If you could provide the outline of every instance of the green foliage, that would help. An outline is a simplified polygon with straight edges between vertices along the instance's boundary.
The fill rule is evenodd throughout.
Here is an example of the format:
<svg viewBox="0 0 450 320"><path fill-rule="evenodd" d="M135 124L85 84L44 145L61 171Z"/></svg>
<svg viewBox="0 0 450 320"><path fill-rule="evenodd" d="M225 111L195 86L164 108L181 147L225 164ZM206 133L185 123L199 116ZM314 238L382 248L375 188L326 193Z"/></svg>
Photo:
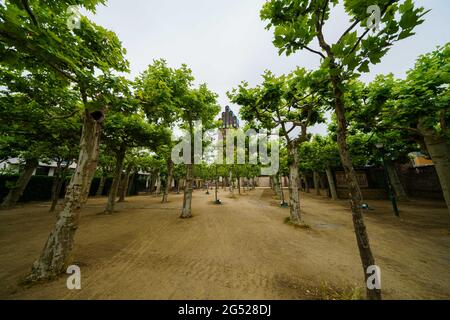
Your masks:
<svg viewBox="0 0 450 320"><path fill-rule="evenodd" d="M339 156L338 147L336 142L332 140L331 136L324 137L319 135L314 135L311 140L302 144L299 149L300 167L300 171L304 172L317 171L324 171L328 167L336 167L340 165L340 161Z"/></svg>
<svg viewBox="0 0 450 320"><path fill-rule="evenodd" d="M422 18L426 13L424 8L415 6L412 0L399 1L387 0L344 0L344 8L349 20L348 27L335 43L329 45L323 37L322 29L331 16L333 10L340 2L336 0L269 0L264 5L260 14L262 19L268 21L267 29L273 29L274 35L273 44L279 49L279 53L289 55L299 50L304 49L319 55L323 58L321 67L327 69L333 69L337 71L336 75L344 75L351 76L355 71L364 72L369 72L369 65L379 63L383 57L394 43L413 35L414 28L424 22ZM379 31L372 32L367 26L367 22L370 16L366 9L371 5L378 5L381 12ZM316 37L319 41L321 49L317 50L310 47Z"/></svg>
<svg viewBox="0 0 450 320"><path fill-rule="evenodd" d="M96 5L105 1L87 0L79 1L35 1L31 4L26 1L8 1L0 6L0 15L2 19L0 26L0 51L9 63L17 68L33 69L33 65L46 66L63 77L81 83L85 86L92 85L95 69L107 74L112 68L118 71L127 71L128 63L123 56L125 51L121 46L120 42L114 33L94 24L85 17L81 18L80 28L70 29L67 23L72 14L67 8L71 5L77 5L91 11L95 10Z"/></svg>
<svg viewBox="0 0 450 320"><path fill-rule="evenodd" d="M35 69L35 73L28 73L12 69L7 66L1 66L0 74L0 159L15 157L45 159L58 159L71 160L76 157L81 129L81 124L77 106L79 106L79 95L69 87L68 83L60 80L53 74L44 70Z"/></svg>
<svg viewBox="0 0 450 320"><path fill-rule="evenodd" d="M299 126L303 130L299 133L304 136L301 138L306 141L306 127L319 123L324 121L322 107L326 102L320 98L314 89L319 73L307 72L305 69L299 68L287 75L283 75L278 77L269 71L266 71L263 76L263 83L253 88L249 88L248 83L244 82L230 92L228 92L228 96L232 102L241 105L240 114L242 118L247 121L253 121L256 119L262 128L271 129L281 125L281 133L286 139L288 143L291 139L289 133Z"/></svg>

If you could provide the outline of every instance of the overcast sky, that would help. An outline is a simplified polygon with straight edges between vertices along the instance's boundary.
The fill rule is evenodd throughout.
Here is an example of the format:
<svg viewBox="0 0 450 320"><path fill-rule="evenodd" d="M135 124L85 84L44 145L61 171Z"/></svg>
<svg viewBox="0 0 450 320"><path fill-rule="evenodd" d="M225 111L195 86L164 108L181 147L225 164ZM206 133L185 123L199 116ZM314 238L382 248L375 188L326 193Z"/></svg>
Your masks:
<svg viewBox="0 0 450 320"><path fill-rule="evenodd" d="M265 0L108 0L106 6L100 6L94 16L89 15L92 20L116 33L127 50L127 57L131 65L131 79L140 74L154 59L165 58L170 66L177 67L185 63L192 69L197 83L207 83L209 88L219 95L219 101L223 109L228 103L237 114L239 108L230 104L225 93L235 87L244 79L254 86L261 81L261 75L266 68L277 74L287 73L300 66L312 69L319 65L319 57L309 52L299 52L288 57L278 55L277 50L272 44L272 32L265 29L265 23L260 20L259 12ZM449 41L450 19L450 0L417 0L414 2L432 11L427 15L424 23L416 29L416 35L396 44L382 60L382 63L371 68L371 73L363 76L363 80L370 81L376 74L393 72L397 77L404 77L406 71L413 66L418 55L426 53ZM326 25L325 32L327 40L334 40L348 25L348 20L341 8L337 8L333 13L331 21ZM318 126L313 131L317 133L325 133L325 126Z"/></svg>

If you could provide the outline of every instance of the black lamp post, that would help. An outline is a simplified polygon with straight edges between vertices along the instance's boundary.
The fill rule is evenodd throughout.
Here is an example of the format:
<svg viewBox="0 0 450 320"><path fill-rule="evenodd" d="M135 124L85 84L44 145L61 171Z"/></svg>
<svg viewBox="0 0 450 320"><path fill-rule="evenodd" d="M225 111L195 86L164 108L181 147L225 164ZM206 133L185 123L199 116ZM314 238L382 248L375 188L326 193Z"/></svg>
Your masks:
<svg viewBox="0 0 450 320"><path fill-rule="evenodd" d="M393 191L392 187L386 167L385 156L385 152L384 145L381 143L377 143L375 146L380 152L382 160L384 175L385 182L387 191L389 198L391 201L394 213L398 218L399 216L399 212L396 199L395 194Z"/></svg>

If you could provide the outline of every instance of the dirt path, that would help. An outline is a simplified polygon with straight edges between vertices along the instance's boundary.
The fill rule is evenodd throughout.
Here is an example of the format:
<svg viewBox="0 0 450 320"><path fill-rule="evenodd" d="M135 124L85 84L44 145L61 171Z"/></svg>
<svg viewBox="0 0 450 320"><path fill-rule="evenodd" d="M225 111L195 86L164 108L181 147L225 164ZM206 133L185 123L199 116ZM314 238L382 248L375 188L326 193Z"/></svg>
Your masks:
<svg viewBox="0 0 450 320"><path fill-rule="evenodd" d="M159 197L143 196L129 198L127 202L117 206L118 211L111 216L97 215L103 208L106 198L90 199L83 213L81 224L77 232L73 263L81 266L82 290L71 291L66 288L66 275L52 282L26 289L17 285L18 280L27 273L33 260L37 257L55 220L48 212L48 204L30 204L20 208L0 212L0 298L17 299L224 299L284 299L349 298L363 286L362 272L346 201L333 202L325 198L302 193L302 206L305 220L312 229L297 229L283 223L289 209L279 208L269 189L258 189L232 200L224 190L219 195L225 204L218 206L212 203L214 195L207 195L202 191L195 191L193 206L194 218L186 220L179 219L182 195L170 195L170 202L162 205ZM399 221L391 214L388 202L372 201L373 210L366 214L369 235L377 263L381 267L384 298L450 299L450 218L444 206L428 202L413 202L401 205L402 217Z"/></svg>

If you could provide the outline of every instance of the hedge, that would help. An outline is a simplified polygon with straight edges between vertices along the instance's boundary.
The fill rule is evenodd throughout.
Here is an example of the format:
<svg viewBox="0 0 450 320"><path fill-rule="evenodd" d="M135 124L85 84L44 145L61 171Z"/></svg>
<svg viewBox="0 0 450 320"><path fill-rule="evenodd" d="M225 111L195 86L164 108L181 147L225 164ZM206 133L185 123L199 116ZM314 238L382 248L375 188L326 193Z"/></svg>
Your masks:
<svg viewBox="0 0 450 320"><path fill-rule="evenodd" d="M51 200L51 190L53 182L53 177L49 176L40 176L36 175L31 177L30 181L19 201L23 203L31 201L47 201ZM1 202L10 190L6 186L17 181L19 175L0 175L0 200ZM140 178L134 179L130 195L136 195L141 191L145 189L145 181ZM100 182L100 177L95 177L92 182L89 194L89 196L95 196ZM112 178L107 178L102 195L106 196L108 193L112 183ZM69 176L64 182L60 194L60 198L64 197L66 187L70 181Z"/></svg>

